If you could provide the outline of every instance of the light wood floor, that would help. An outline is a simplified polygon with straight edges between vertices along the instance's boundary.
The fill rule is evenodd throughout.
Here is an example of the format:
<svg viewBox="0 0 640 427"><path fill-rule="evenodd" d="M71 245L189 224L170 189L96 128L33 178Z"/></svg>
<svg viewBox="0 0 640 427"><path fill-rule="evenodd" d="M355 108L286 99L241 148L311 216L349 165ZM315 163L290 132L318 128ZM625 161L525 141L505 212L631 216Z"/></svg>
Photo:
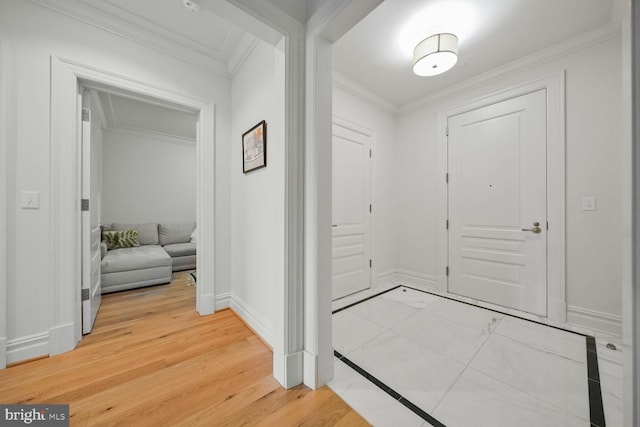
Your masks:
<svg viewBox="0 0 640 427"><path fill-rule="evenodd" d="M70 404L71 425L168 426L312 425L317 426L359 426L368 424L327 387L314 391L302 386L289 390L282 389L272 376L272 352L228 309L209 316L199 316L195 311L195 286L189 286L191 278L185 273L178 273L171 284L124 292L104 296L94 331L84 339L76 350L62 355L13 366L0 372L0 402L4 404L18 403L37 404L51 403Z"/></svg>

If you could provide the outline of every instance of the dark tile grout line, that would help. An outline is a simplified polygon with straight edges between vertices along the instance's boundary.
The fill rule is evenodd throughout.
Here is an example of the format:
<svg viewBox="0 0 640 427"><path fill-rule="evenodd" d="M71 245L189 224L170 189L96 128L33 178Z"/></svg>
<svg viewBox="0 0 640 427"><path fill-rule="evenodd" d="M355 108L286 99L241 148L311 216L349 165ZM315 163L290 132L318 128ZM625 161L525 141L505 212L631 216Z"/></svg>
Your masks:
<svg viewBox="0 0 640 427"><path fill-rule="evenodd" d="M346 357L334 349L334 354L337 358L380 389L421 418L429 423L434 427L446 427L446 425L442 423L410 401L401 395L396 391Z"/></svg>
<svg viewBox="0 0 640 427"><path fill-rule="evenodd" d="M428 294L508 316L558 330L581 336L586 339L587 363L587 367L588 373L587 377L589 397L590 419L590 424L595 427L606 427L598 365L596 341L595 337L537 321L497 310L480 306L453 298L405 285L399 285L332 311L332 315L397 289L403 287ZM429 419L433 419L437 423L433 426L444 426L444 425L373 376L349 359L334 350L334 354L341 360L395 399L395 395L400 396L399 402L425 420L433 424Z"/></svg>
<svg viewBox="0 0 640 427"><path fill-rule="evenodd" d="M589 402L590 412L590 421L592 426L602 427L606 426L599 373L596 342L594 337L588 336L586 339L587 357L588 379Z"/></svg>
<svg viewBox="0 0 640 427"><path fill-rule="evenodd" d="M440 295L439 294L420 289L414 288L410 286L402 285L398 286L403 286L413 290L425 293L447 299L453 301L490 311L508 316L533 323L550 328L559 330L573 334L581 336L585 338L591 336L585 334L567 329L557 326L551 325L538 321L519 316L495 309L485 307L481 306L468 302L459 300L451 297Z"/></svg>
<svg viewBox="0 0 640 427"><path fill-rule="evenodd" d="M384 294L399 288L403 286L402 285L398 285L394 287L376 294L370 296L361 300L356 301L338 309L332 311L332 314L335 314L339 312L347 309L354 306L367 301Z"/></svg>

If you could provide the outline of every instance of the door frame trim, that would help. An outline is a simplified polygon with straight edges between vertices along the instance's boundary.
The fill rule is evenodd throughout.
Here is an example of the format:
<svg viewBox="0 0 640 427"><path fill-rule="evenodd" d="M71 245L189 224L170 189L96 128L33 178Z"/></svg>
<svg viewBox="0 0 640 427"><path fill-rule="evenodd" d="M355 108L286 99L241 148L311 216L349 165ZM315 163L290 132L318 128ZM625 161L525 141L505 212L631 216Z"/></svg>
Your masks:
<svg viewBox="0 0 640 427"><path fill-rule="evenodd" d="M0 37L0 171L4 174L0 178L0 314L0 348L0 369L5 369L7 360L7 332L8 328L7 299L7 230L6 226L7 220L7 181L8 177L7 170L7 132L8 110L7 97L8 99L8 70L6 46L7 42Z"/></svg>
<svg viewBox="0 0 640 427"><path fill-rule="evenodd" d="M106 85L175 103L199 112L198 128L196 145L197 157L197 204L198 240L197 261L200 265L195 309L202 315L213 313L215 309L215 223L214 216L216 191L210 184L215 182L215 169L209 166L215 163L215 106L212 100L197 99L178 93L168 91L128 77L52 55L51 60L51 122L50 137L51 159L50 183L51 199L50 222L51 261L50 268L50 310L49 354L54 355L73 350L81 338L81 323L78 315L81 309L80 292L80 242L79 175L77 107L77 88L81 80Z"/></svg>
<svg viewBox="0 0 640 427"><path fill-rule="evenodd" d="M446 175L448 171L447 134L446 130L448 118L463 113L543 89L547 90L547 218L551 232L547 237L547 318L555 321L566 322L567 313L566 304L566 274L565 173L565 70L561 71L484 96L471 99L453 107L440 110L437 114L437 246L437 265L436 288L443 292L448 292L448 279L446 275L449 245L446 224L448 217L448 187L446 181Z"/></svg>
<svg viewBox="0 0 640 427"><path fill-rule="evenodd" d="M369 143L369 148L372 153L369 164L369 191L368 198L369 202L372 206L375 205L375 191L374 178L376 175L374 158L376 154L376 134L375 130L370 129L355 122L344 118L335 114L333 115L332 126L337 125L346 128L370 138ZM369 255L371 260L373 260L374 247L373 236L375 227L373 226L374 216L373 211L371 211L369 219ZM374 276L373 267L369 269L369 289L374 286L373 280ZM333 130L332 132L332 139L333 137Z"/></svg>

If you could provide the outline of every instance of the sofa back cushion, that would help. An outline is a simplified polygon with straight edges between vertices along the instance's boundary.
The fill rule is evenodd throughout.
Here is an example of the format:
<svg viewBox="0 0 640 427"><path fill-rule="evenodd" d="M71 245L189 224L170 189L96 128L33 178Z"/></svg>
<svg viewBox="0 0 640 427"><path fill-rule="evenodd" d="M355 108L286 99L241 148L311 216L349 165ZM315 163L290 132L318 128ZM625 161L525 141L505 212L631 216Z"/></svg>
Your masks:
<svg viewBox="0 0 640 427"><path fill-rule="evenodd" d="M138 229L138 240L141 245L158 245L159 241L158 230L158 224L154 223L133 224L119 223L112 223L110 229L113 230L119 230Z"/></svg>
<svg viewBox="0 0 640 427"><path fill-rule="evenodd" d="M160 245L163 245L189 242L193 231L195 228L196 223L177 223L173 224L158 224L159 240Z"/></svg>

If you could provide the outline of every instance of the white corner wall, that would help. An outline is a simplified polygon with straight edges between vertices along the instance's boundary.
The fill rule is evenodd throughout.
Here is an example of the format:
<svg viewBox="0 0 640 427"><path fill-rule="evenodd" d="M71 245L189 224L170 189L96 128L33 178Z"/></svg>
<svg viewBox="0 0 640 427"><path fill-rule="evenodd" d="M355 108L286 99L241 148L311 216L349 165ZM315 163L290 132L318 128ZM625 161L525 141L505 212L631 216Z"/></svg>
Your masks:
<svg viewBox="0 0 640 427"><path fill-rule="evenodd" d="M284 195L284 52L260 40L232 80L231 103L232 120L230 144L231 154L231 235L231 306L262 338L273 346L275 317L274 312L277 284L284 282L285 261L284 236L285 216ZM267 167L244 174L242 166L242 134L263 120L267 122Z"/></svg>
<svg viewBox="0 0 640 427"><path fill-rule="evenodd" d="M215 103L216 113L216 197L216 240L224 247L228 247L230 184L228 180L230 107L230 80L210 71L142 46L132 41L23 0L3 0L0 4L0 24L3 40L10 44L12 53L8 67L9 81L7 143L7 254L7 362L11 363L47 354L50 325L51 242L50 205L50 129L51 55L102 69L172 92ZM216 251L216 295L229 291L229 251ZM40 192L41 208L36 210L24 210L19 207L20 194L23 190Z"/></svg>
<svg viewBox="0 0 640 427"><path fill-rule="evenodd" d="M546 75L566 69L566 297L569 322L617 334L621 334L622 226L622 182L631 178L623 175L624 142L621 135L621 38L613 37L573 52L555 60L468 90L460 94L405 113L399 118L396 162L398 206L398 268L404 280L435 286L436 266L436 171L437 113L441 111L520 85ZM581 211L582 196L596 196L597 211Z"/></svg>
<svg viewBox="0 0 640 427"><path fill-rule="evenodd" d="M397 224L404 213L397 209L398 201L396 195L396 159L397 155L396 138L396 117L381 109L356 97L337 87L333 88L333 116L347 120L372 131L374 135L374 143L371 174L371 191L373 210L371 220L372 268L372 287L379 286L389 282L396 276L398 243L396 237Z"/></svg>
<svg viewBox="0 0 640 427"><path fill-rule="evenodd" d="M159 136L154 134L112 128L105 130L102 156L102 223L117 223L163 223L196 222L196 140L190 141L168 136Z"/></svg>

